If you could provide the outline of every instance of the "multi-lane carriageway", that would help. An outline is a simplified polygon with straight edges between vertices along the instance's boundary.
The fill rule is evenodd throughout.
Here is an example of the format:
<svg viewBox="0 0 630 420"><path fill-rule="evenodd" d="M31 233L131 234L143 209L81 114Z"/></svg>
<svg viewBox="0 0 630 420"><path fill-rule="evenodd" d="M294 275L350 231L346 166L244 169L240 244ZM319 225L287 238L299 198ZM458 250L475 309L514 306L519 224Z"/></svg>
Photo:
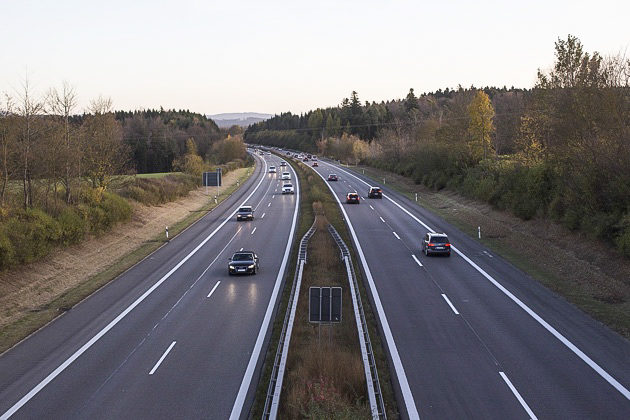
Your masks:
<svg viewBox="0 0 630 420"><path fill-rule="evenodd" d="M400 409L411 417L447 419L480 418L510 419L529 418L554 419L630 419L630 342L595 321L454 227L397 193L384 187L384 199L366 199L370 181L361 175L332 163L320 161L319 167L313 168L325 179L330 172L339 175L339 181L327 183L339 201L355 242L384 338L390 354L390 368L395 376ZM425 257L420 248L421 239L427 231L445 231L454 245L451 257ZM362 199L360 205L344 203L346 192L358 191Z"/></svg>
<svg viewBox="0 0 630 420"><path fill-rule="evenodd" d="M248 414L295 226L300 189L293 173L296 195L280 195L279 175L267 174L268 164L278 166L279 157L264 155L252 177L235 195L145 260L71 310L0 357L0 418L239 418ZM383 200L363 200L359 206L342 204L346 192L357 190L364 199L370 182L360 175L320 160L320 168L312 168L325 177L333 171L341 180L328 184L337 197L348 221L390 358L390 368L403 418L567 418L630 419L630 344L442 220L385 187ZM261 257L261 270L256 276L228 277L225 264L231 252L253 248ZM451 258L427 257L420 253L419 241L427 230L446 231L456 247ZM255 221L236 223L233 213L243 201L256 206Z"/></svg>
<svg viewBox="0 0 630 420"><path fill-rule="evenodd" d="M278 166L280 160L273 155L260 158L254 174L234 195L156 252L50 324L0 356L0 418L51 419L90 419L223 418L245 416L251 404L269 329L295 228L300 186L293 175L296 195L281 195L280 175L266 173L269 164ZM260 272L254 276L228 276L227 260L232 253L242 249L256 251L260 258ZM255 206L255 219L251 222L236 222L234 212L244 202Z"/></svg>

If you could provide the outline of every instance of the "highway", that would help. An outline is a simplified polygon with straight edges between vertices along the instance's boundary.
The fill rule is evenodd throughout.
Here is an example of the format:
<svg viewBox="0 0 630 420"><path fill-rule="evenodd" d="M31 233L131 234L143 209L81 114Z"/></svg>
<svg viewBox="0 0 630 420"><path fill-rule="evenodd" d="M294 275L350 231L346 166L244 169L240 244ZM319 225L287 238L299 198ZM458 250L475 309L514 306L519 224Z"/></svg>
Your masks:
<svg viewBox="0 0 630 420"><path fill-rule="evenodd" d="M319 168L312 168L325 178L331 173L339 174L339 182L327 182L339 199L355 240L372 302L380 322L380 329L389 353L392 375L403 417L438 419L594 419L630 419L630 343L548 290L474 239L469 237L437 216L383 185L384 199L366 199L370 181L361 175L332 163L320 161ZM454 247L451 257L425 256L421 251L421 239L427 231L446 232ZM360 205L344 203L346 193L356 191L362 196Z"/></svg>
<svg viewBox="0 0 630 420"><path fill-rule="evenodd" d="M266 173L269 164L278 166L280 159L275 156L256 157L258 163L254 174L239 190L215 209L150 256L39 331L0 356L0 418L31 419L57 418L70 419L124 418L143 419L168 418L242 418L247 416L256 387L281 284L296 226L299 188L293 173L296 195L280 195L280 175ZM260 259L260 272L251 276L228 276L227 261L232 253L241 249L256 251ZM255 220L237 223L234 213L240 204L250 204L255 207Z"/></svg>

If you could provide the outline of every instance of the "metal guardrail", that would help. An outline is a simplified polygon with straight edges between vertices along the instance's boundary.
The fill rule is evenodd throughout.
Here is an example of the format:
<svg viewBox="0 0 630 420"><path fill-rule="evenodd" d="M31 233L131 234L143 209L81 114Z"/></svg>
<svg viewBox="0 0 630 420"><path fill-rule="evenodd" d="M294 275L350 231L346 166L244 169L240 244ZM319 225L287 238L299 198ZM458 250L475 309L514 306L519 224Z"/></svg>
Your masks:
<svg viewBox="0 0 630 420"><path fill-rule="evenodd" d="M387 418L376 365L373 353L367 324L358 285L356 274L352 262L349 250L345 243L333 226L329 224L328 229L341 251L341 257L345 262L348 274L354 307L356 320L363 359L369 397L373 419L385 419Z"/></svg>
<svg viewBox="0 0 630 420"><path fill-rule="evenodd" d="M275 420L277 416L284 373L293 323L301 281L303 268L307 260L307 250L308 242L315 231L315 221L300 241L298 256L296 264L296 269L284 319L281 333L275 357L266 397L262 418L264 420L270 419Z"/></svg>

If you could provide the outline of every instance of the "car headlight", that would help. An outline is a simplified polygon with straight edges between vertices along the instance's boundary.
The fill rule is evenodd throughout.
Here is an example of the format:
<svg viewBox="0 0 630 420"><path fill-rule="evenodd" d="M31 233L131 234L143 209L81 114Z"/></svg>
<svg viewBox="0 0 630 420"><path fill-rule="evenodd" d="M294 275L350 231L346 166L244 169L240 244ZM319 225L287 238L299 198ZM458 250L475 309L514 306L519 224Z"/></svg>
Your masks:
<svg viewBox="0 0 630 420"><path fill-rule="evenodd" d="M234 269L235 267L233 265L229 265L229 269Z"/></svg>
<svg viewBox="0 0 630 420"><path fill-rule="evenodd" d="M249 269L253 269L255 266L255 264L252 264L248 266Z"/></svg>

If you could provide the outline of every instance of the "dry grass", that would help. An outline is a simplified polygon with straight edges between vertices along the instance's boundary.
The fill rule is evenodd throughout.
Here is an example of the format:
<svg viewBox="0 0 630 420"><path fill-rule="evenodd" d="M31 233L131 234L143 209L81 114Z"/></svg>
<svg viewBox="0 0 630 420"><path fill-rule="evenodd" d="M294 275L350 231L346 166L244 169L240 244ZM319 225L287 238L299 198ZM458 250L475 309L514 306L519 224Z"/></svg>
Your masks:
<svg viewBox="0 0 630 420"><path fill-rule="evenodd" d="M176 225L184 219L188 225L202 214L197 211L207 205L212 197L205 194L204 188L199 188L180 200L158 206L145 206L134 202L134 212L131 221L118 226L108 233L98 237L92 237L77 245L55 251L41 261L30 264L0 273L0 352L9 347L56 316L67 306L71 306L76 303L64 298L60 308L52 308L59 299L77 289L84 288L85 282L124 259L124 266L130 266L163 243L165 238L164 230L167 225L172 236L177 233ZM222 195L234 190L237 179L243 180L248 168L243 168L229 173L223 179ZM114 270L110 278L100 280L79 294L84 297L125 269ZM139 248L145 249L147 252L136 253ZM123 258L131 254L133 258Z"/></svg>
<svg viewBox="0 0 630 420"><path fill-rule="evenodd" d="M386 177L386 185L393 187L413 199L413 194L418 192L420 204L431 210L473 237L477 236L477 226L481 226L483 243L546 286L625 337L630 339L630 259L623 257L608 244L603 243L567 229L548 220L538 219L524 221L506 212L495 210L488 204L465 198L452 191L433 191L414 183L411 179L377 169L365 167L365 174L379 181Z"/></svg>
<svg viewBox="0 0 630 420"><path fill-rule="evenodd" d="M307 263L305 267L298 304L292 339L287 362L287 375L280 410L280 418L346 418L369 417L370 411L367 402L366 385L355 322L353 317L352 306L345 270L338 248L327 230L328 220L322 215L323 209L320 202L314 202L313 209L317 216L317 231L309 241ZM342 301L342 323L321 326L308 323L308 291L310 286L339 286L343 288Z"/></svg>

